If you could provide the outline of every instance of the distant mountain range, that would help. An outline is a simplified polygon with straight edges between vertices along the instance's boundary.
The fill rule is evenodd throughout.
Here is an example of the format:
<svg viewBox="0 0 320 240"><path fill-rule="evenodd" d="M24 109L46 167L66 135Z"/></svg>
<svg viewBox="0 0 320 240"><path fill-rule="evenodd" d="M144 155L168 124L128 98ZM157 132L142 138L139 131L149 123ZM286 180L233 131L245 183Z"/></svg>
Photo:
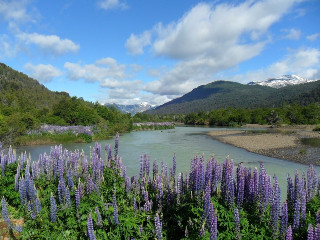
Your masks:
<svg viewBox="0 0 320 240"><path fill-rule="evenodd" d="M142 112L154 109L156 107L149 104L144 102L144 103L128 105L125 105L113 103L110 104L110 103L105 104L105 106L110 107L108 106L113 106L121 112L124 113L129 113L132 115L133 115L139 112Z"/></svg>
<svg viewBox="0 0 320 240"><path fill-rule="evenodd" d="M297 85L307 83L316 81L317 80L312 80L306 79L296 75L283 75L283 76L276 78L270 78L265 81L257 82L251 82L247 84L250 85L258 85L271 87L275 88L279 88L293 85Z"/></svg>
<svg viewBox="0 0 320 240"><path fill-rule="evenodd" d="M284 76L283 78L269 79L264 82L259 82L247 84L241 84L236 82L226 81L217 81L197 87L190 92L182 96L155 108L155 109L146 112L150 114L167 114L184 113L197 112L201 110L208 111L215 109L232 107L237 108L277 107L282 105L285 103L297 103L302 105L306 105L311 103L320 101L320 80L306 82L303 78ZM273 86L266 86L267 83ZM289 79L292 79L291 84ZM286 87L283 83L286 82Z"/></svg>

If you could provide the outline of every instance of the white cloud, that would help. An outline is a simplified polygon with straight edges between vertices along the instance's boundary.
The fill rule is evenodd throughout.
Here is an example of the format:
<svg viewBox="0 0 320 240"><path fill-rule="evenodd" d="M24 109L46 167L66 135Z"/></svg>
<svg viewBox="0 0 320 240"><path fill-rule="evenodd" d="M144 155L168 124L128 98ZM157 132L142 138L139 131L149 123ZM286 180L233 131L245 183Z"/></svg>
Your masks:
<svg viewBox="0 0 320 240"><path fill-rule="evenodd" d="M125 3L118 0L102 0L98 2L98 6L101 8L106 10L118 8L122 9L126 9L128 7Z"/></svg>
<svg viewBox="0 0 320 240"><path fill-rule="evenodd" d="M53 79L54 78L62 75L62 73L61 71L50 64L46 65L42 64L36 65L30 64L32 63L28 63L24 65L24 68L30 73L30 77L31 77L43 83L52 81Z"/></svg>
<svg viewBox="0 0 320 240"><path fill-rule="evenodd" d="M292 28L290 29L284 29L283 32L285 32L286 35L282 37L285 39L295 40L299 40L301 35L301 30Z"/></svg>
<svg viewBox="0 0 320 240"><path fill-rule="evenodd" d="M44 35L36 33L32 33L30 34L26 33L22 33L17 35L17 38L22 41L26 44L34 44L37 46L42 50L47 53L50 53L54 55L61 55L65 54L69 52L74 52L74 53L78 51L80 47L81 46L68 39L62 39L58 36L54 35Z"/></svg>
<svg viewBox="0 0 320 240"><path fill-rule="evenodd" d="M20 1L12 0L10 1L0 0L0 18L4 19L5 21L12 22L24 22L31 21L32 19L31 15L27 12L27 5L29 1L24 0Z"/></svg>
<svg viewBox="0 0 320 240"><path fill-rule="evenodd" d="M88 82L98 82L102 88L116 88L120 87L127 88L133 88L133 87L137 88L142 82L138 80L131 81L125 80L130 77L127 73L127 66L123 64L118 64L116 60L112 58L104 58L99 60L92 64L83 64L66 62L64 66L68 71L68 77L72 80L76 80L83 79Z"/></svg>
<svg viewBox="0 0 320 240"><path fill-rule="evenodd" d="M307 38L309 41L313 41L317 40L318 37L320 37L320 33L317 33L307 36Z"/></svg>
<svg viewBox="0 0 320 240"><path fill-rule="evenodd" d="M292 74L300 76L304 78L311 79L319 79L320 67L320 50L315 48L301 48L297 50L292 51L281 60L270 65L266 69L262 69L254 71L250 71L245 74L236 76L230 79L231 80L237 81L245 83L253 81L263 81L271 77L277 77L288 74Z"/></svg>
<svg viewBox="0 0 320 240"><path fill-rule="evenodd" d="M156 80L147 84L143 90L156 94L167 95L168 98L186 93L201 84L205 84L214 80L214 77L217 73L236 66L240 63L259 55L270 40L269 28L286 14L297 1L289 0L280 1L276 0L252 1L249 0L238 4L229 4L225 3L213 5L214 4L199 3L177 21L166 25L158 22L149 32L153 35L148 39L154 39L150 44L154 53L159 56L176 60L177 62L172 69L161 76ZM148 46L147 42L143 41L144 35L132 34L127 42L142 43L136 45L137 53L143 52L143 47Z"/></svg>
<svg viewBox="0 0 320 240"><path fill-rule="evenodd" d="M126 42L125 46L129 54L134 55L143 54L143 48L146 46L150 45L151 41L151 32L149 31L145 31L144 33L138 36L131 34L129 38Z"/></svg>

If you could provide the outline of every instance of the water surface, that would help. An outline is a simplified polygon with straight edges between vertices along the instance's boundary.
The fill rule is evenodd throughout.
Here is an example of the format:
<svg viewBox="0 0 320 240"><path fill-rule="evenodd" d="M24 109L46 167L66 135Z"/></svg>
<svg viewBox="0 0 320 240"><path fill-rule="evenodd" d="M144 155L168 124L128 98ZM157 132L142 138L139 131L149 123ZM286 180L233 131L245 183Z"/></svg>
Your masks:
<svg viewBox="0 0 320 240"><path fill-rule="evenodd" d="M236 164L243 162L244 166L253 168L255 167L259 168L260 162L264 162L268 174L272 175L276 174L282 189L282 195L284 195L286 190L286 180L288 172L292 177L296 168L300 173L307 170L309 166L289 161L272 158L249 152L245 150L215 140L206 134L209 131L221 130L225 128L184 127L176 127L175 129L156 131L139 131L120 135L119 146L119 154L122 158L123 164L127 166L127 174L131 176L139 174L139 164L141 155L146 154L150 157L152 167L152 161L156 159L159 164L162 160L172 168L172 162L173 154L176 153L177 165L177 172L184 172L190 168L190 160L196 155L200 155L204 154L206 161L213 155L219 162L223 162L227 156ZM42 145L40 146L30 146L17 149L17 153L25 151L31 154L32 159L38 159L40 153L49 152L51 146ZM83 149L88 155L90 151L90 147L94 146L94 143L76 143L72 144L64 144L63 147L70 150ZM114 139L99 141L103 149L106 144L114 145ZM320 171L320 167L315 167L318 173Z"/></svg>

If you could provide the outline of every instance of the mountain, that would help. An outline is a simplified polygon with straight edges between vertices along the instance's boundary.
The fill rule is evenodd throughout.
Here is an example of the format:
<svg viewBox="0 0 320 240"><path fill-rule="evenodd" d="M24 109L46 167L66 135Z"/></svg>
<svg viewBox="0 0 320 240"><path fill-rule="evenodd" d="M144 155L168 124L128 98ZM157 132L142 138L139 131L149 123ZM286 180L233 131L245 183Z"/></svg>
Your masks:
<svg viewBox="0 0 320 240"><path fill-rule="evenodd" d="M10 111L17 111L17 109L26 112L35 109L41 109L45 108L50 109L56 103L62 99L66 97L70 97L68 93L64 92L55 92L51 91L41 84L36 80L29 77L23 73L17 71L2 63L0 63L0 110L6 111L10 108Z"/></svg>
<svg viewBox="0 0 320 240"><path fill-rule="evenodd" d="M279 88L292 85L297 85L312 82L317 81L315 80L311 80L305 79L296 75L283 75L283 76L276 78L270 78L265 81L257 82L251 82L247 84L250 85L258 85L271 87L275 88Z"/></svg>
<svg viewBox="0 0 320 240"><path fill-rule="evenodd" d="M237 108L248 108L271 107L275 107L283 105L285 103L290 103L294 102L305 105L320 100L320 91L316 91L315 89L320 89L320 80L297 85L293 85L280 88L276 88L254 84L247 85L229 81L223 81L221 80L197 87L190 92L182 96L164 104L146 113L153 114L165 114L186 113L202 111L209 111L215 109L232 107Z"/></svg>
<svg viewBox="0 0 320 240"><path fill-rule="evenodd" d="M121 112L124 113L129 113L132 115L133 115L139 112L142 112L154 109L156 107L144 102L139 104L125 105L113 103L111 104L105 104L105 106L110 107L108 106L113 106Z"/></svg>

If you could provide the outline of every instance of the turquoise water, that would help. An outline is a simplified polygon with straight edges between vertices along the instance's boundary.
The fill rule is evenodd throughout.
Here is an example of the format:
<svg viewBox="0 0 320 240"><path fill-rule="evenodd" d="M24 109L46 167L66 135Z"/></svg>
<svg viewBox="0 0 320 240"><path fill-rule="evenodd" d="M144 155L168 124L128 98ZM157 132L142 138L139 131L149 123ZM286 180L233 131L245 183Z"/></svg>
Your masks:
<svg viewBox="0 0 320 240"><path fill-rule="evenodd" d="M222 130L222 128L183 127L177 127L174 129L159 131L146 131L134 132L120 135L119 146L119 155L121 156L123 164L127 166L127 173L130 177L139 173L140 155L145 154L150 155L151 163L156 159L159 164L162 160L172 168L172 162L173 154L176 153L177 165L177 172L184 172L190 168L190 160L196 155L200 155L204 154L206 161L213 155L219 162L223 162L227 156L236 164L243 162L244 166L253 168L255 167L259 168L260 162L264 162L267 171L269 175L277 175L282 191L284 197L286 186L286 180L288 172L292 177L296 168L300 173L307 170L309 166L288 161L264 156L252 153L245 150L215 140L205 134L209 131ZM40 146L30 146L17 149L18 154L25 151L31 155L32 159L38 159L40 153L49 152L51 146L42 145ZM75 143L73 144L66 144L62 146L70 150L79 149L83 149L88 155L90 151L90 147L94 146L94 143ZM114 148L114 139L99 141L102 145L102 149L107 144L111 144ZM320 168L315 166L316 171L320 173Z"/></svg>

